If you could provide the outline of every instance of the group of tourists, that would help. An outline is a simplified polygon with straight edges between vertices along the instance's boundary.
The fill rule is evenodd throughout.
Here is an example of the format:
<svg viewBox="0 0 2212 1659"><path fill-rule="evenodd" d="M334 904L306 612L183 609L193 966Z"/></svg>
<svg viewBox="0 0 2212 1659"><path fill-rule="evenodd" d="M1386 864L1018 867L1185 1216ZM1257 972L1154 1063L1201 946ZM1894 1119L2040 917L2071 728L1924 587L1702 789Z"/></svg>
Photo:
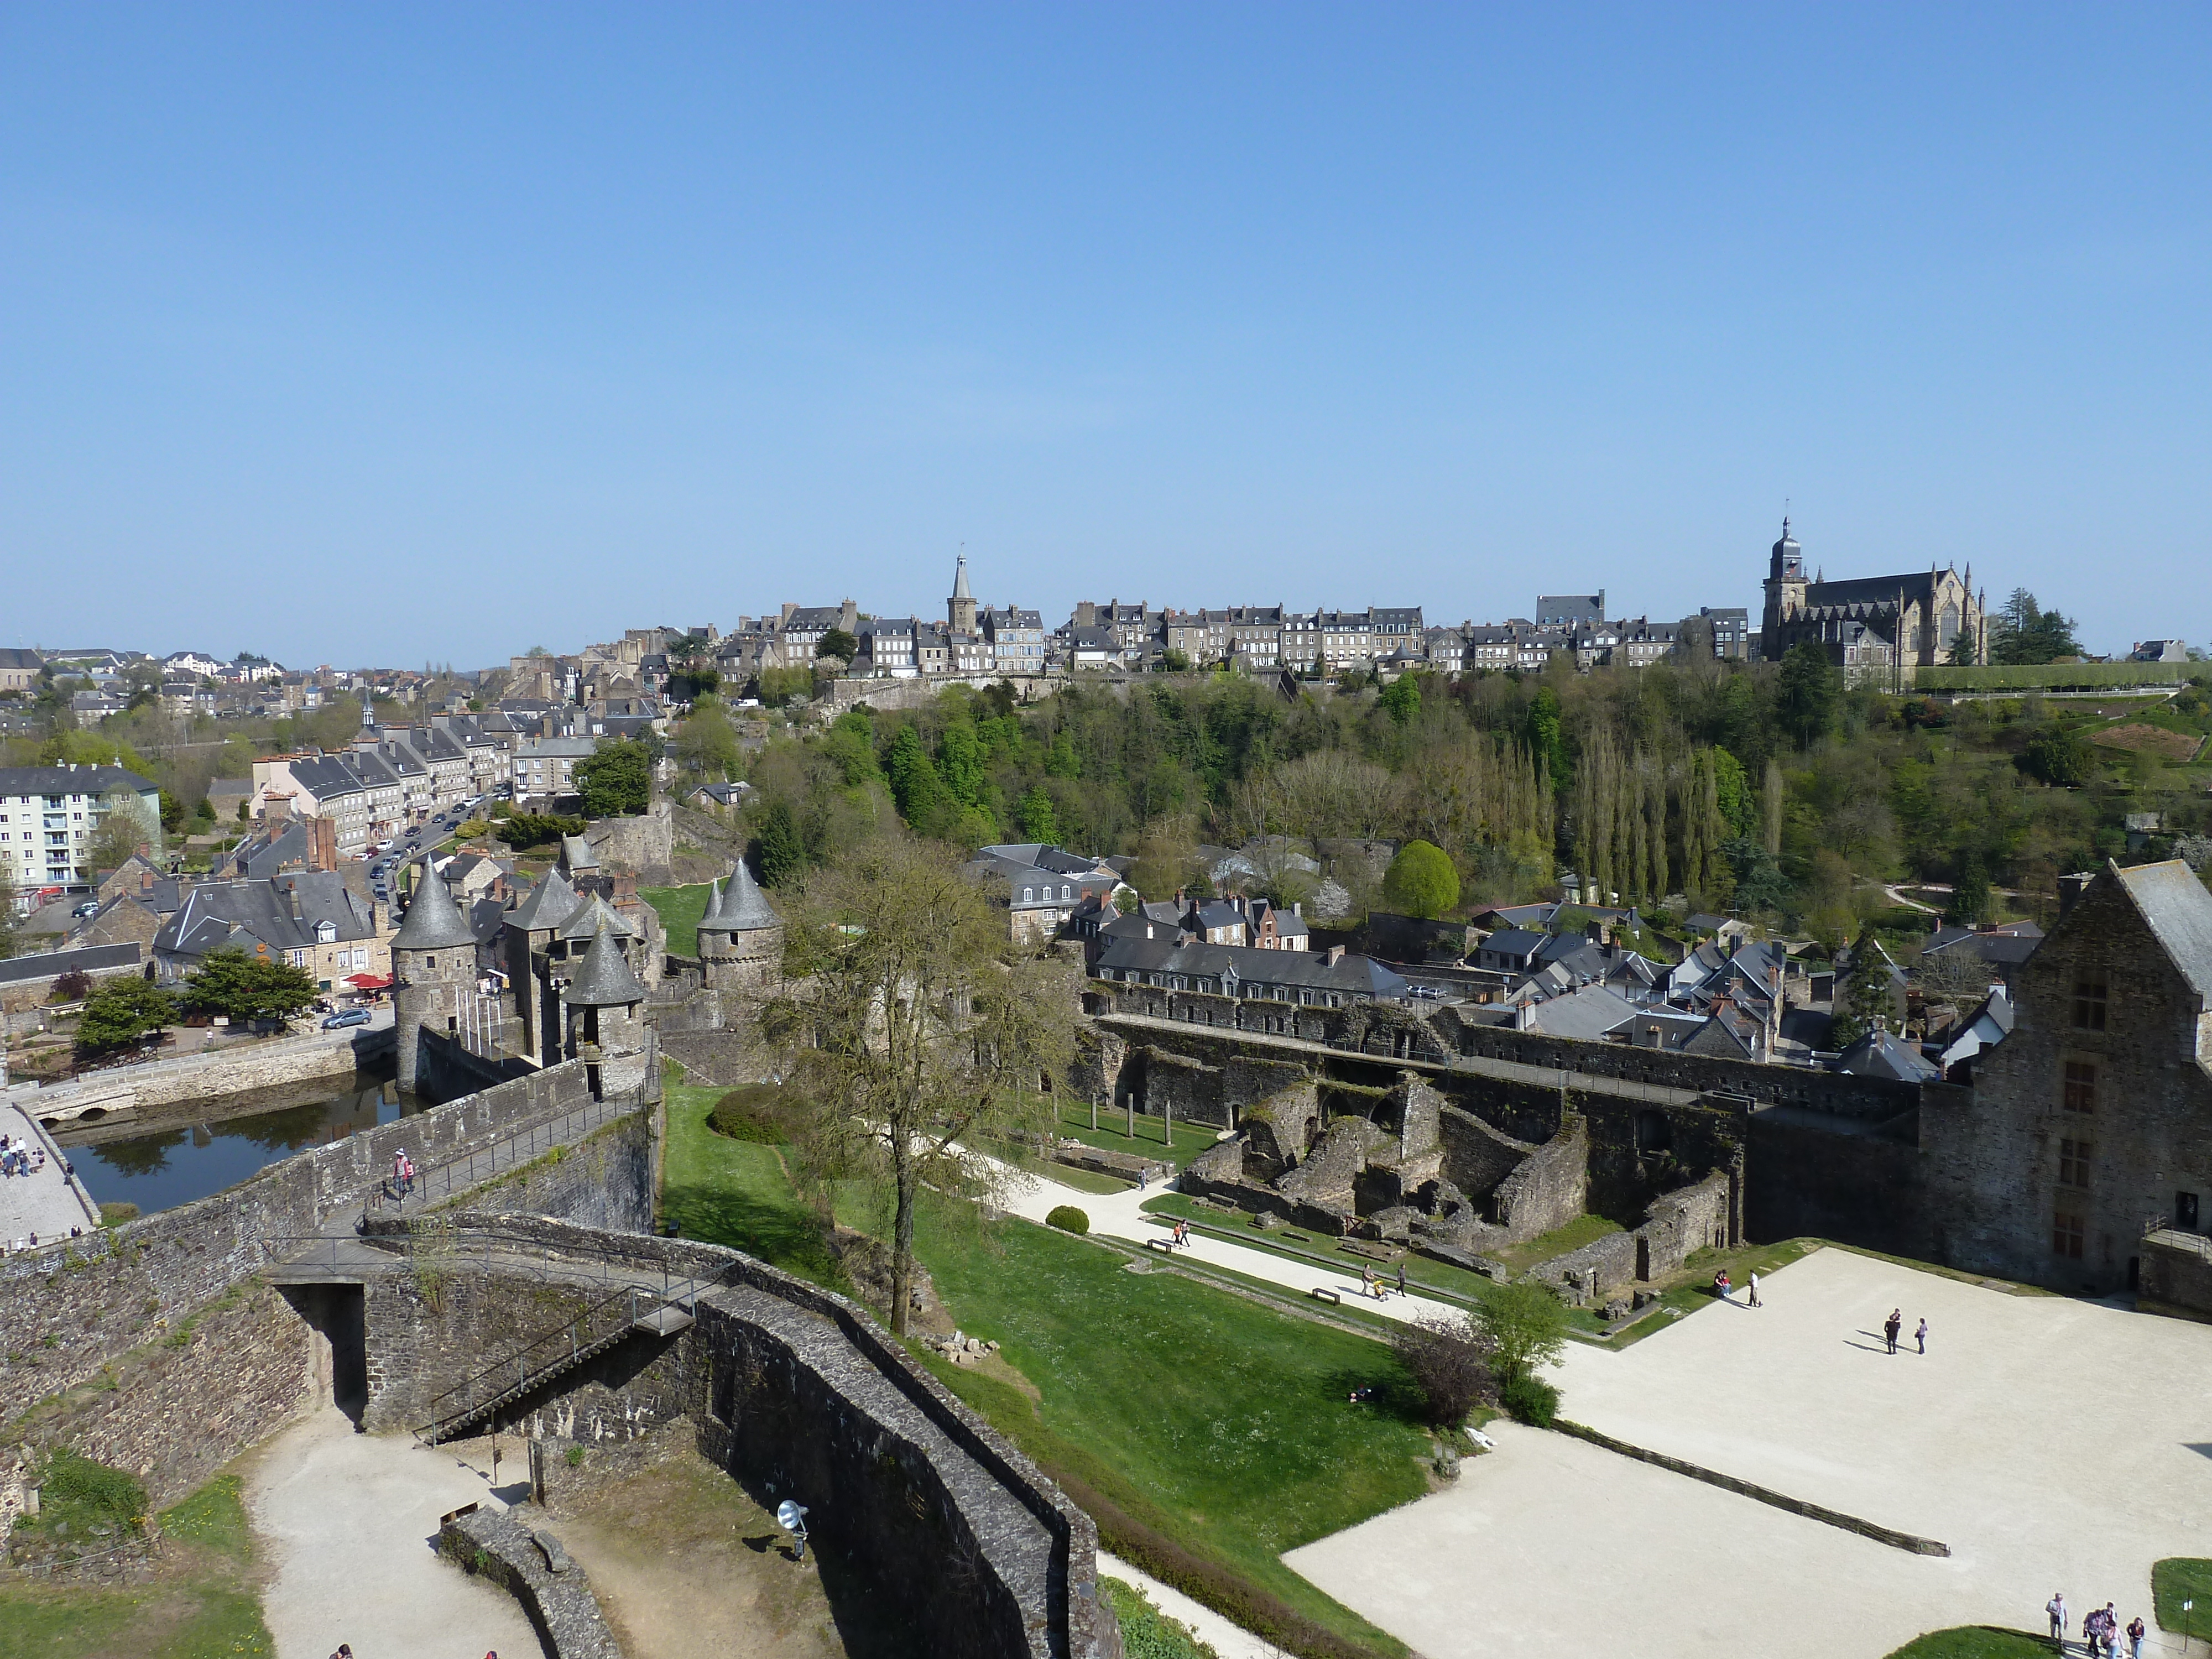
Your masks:
<svg viewBox="0 0 2212 1659"><path fill-rule="evenodd" d="M2128 1659L2140 1659L2148 1631L2143 1619L2138 1614L2122 1630L2113 1604L2108 1601L2103 1608L2093 1609L2082 1617L2080 1627L2087 1654L2093 1659L2115 1659L2118 1640L2124 1635L2129 1642ZM2045 1607L2051 1639L2063 1650L2069 1617L2063 1593L2056 1593Z"/></svg>
<svg viewBox="0 0 2212 1659"><path fill-rule="evenodd" d="M1894 1355L1899 1352L1899 1336L1903 1323L1901 1310L1895 1308L1884 1322L1883 1329L1888 1353ZM1919 1321L1915 1337L1918 1353L1924 1356L1929 1328L1926 1317Z"/></svg>
<svg viewBox="0 0 2212 1659"><path fill-rule="evenodd" d="M43 1144L33 1145L23 1139L0 1133L0 1178L33 1175L44 1170L48 1155Z"/></svg>
<svg viewBox="0 0 2212 1659"><path fill-rule="evenodd" d="M1733 1302L1734 1285L1730 1276L1724 1268L1716 1273L1713 1284L1714 1295L1721 1300ZM1759 1278L1753 1269L1747 1274L1747 1298L1745 1305L1756 1308L1763 1305L1759 1294Z"/></svg>
<svg viewBox="0 0 2212 1659"><path fill-rule="evenodd" d="M1361 1291L1363 1296L1379 1301L1385 1300L1390 1293L1390 1282L1379 1277L1371 1267L1363 1265ZM1395 1292L1401 1297L1407 1294L1407 1275L1404 1265L1401 1261L1397 1267L1395 1277Z"/></svg>
<svg viewBox="0 0 2212 1659"><path fill-rule="evenodd" d="M395 1152L392 1174L389 1185L391 1194L397 1200L403 1200L411 1194L416 1176L416 1166L403 1147Z"/></svg>

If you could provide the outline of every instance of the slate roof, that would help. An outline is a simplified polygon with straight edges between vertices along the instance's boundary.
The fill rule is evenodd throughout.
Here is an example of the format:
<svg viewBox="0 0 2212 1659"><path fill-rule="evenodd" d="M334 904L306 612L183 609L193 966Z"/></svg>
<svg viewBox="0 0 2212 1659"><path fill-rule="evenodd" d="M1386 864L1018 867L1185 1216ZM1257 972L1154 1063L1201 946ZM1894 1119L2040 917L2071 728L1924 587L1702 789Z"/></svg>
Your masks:
<svg viewBox="0 0 2212 1659"><path fill-rule="evenodd" d="M16 983L56 976L75 970L88 971L137 965L141 959L142 947L134 941L118 945L86 947L24 955L0 961L0 983Z"/></svg>
<svg viewBox="0 0 2212 1659"><path fill-rule="evenodd" d="M476 938L444 881L426 871L415 886L413 897L399 928L391 942L394 950L422 950L473 947Z"/></svg>
<svg viewBox="0 0 2212 1659"><path fill-rule="evenodd" d="M633 971L605 919L599 921L590 944L564 994L568 1006L597 1008L634 1006L645 1000L647 993Z"/></svg>
<svg viewBox="0 0 2212 1659"><path fill-rule="evenodd" d="M2212 895L2188 865L2179 860L2124 869L2113 863L2107 866L2124 888L2174 964L2200 998L2212 1006Z"/></svg>
<svg viewBox="0 0 2212 1659"><path fill-rule="evenodd" d="M1555 997L1535 1006L1531 1015L1536 1028L1549 1036L1589 1041L1602 1040L1607 1033L1636 1017L1639 1011L1626 1000L1602 986L1591 985L1565 996Z"/></svg>
<svg viewBox="0 0 2212 1659"><path fill-rule="evenodd" d="M156 954L190 957L234 944L250 950L250 941L266 945L271 951L310 948L317 944L319 924L328 921L334 929L334 942L362 942L375 938L370 902L348 890L339 872L308 871L269 878L207 882L190 889L175 911L165 919L153 942ZM293 915L293 895L297 894L299 915Z"/></svg>
<svg viewBox="0 0 2212 1659"><path fill-rule="evenodd" d="M1878 1077L1911 1082L1933 1081L1942 1076L1941 1067L1923 1056L1917 1047L1885 1030L1878 1030L1869 1032L1844 1050L1838 1065L1841 1070L1856 1075Z"/></svg>
<svg viewBox="0 0 2212 1659"><path fill-rule="evenodd" d="M557 868L550 871L510 914L510 924L522 931L549 931L556 929L580 907L577 893Z"/></svg>
<svg viewBox="0 0 2212 1659"><path fill-rule="evenodd" d="M719 901L708 919L702 921L701 927L722 932L757 931L781 926L781 918L768 902L743 860L739 859L719 897Z"/></svg>
<svg viewBox="0 0 2212 1659"><path fill-rule="evenodd" d="M156 786L136 774L115 766L0 768L0 796L68 794L99 795L120 787L140 794L154 791Z"/></svg>
<svg viewBox="0 0 2212 1659"><path fill-rule="evenodd" d="M580 905L573 915L557 928L556 937L564 940L589 939L604 927L626 938L636 937L636 930L595 891Z"/></svg>
<svg viewBox="0 0 2212 1659"><path fill-rule="evenodd" d="M1369 957L1346 955L1330 963L1324 953L1208 945L1155 921L1153 938L1119 933L1111 926L1101 932L1103 945L1094 964L1093 973L1168 973L1200 981L1231 978L1247 984L1315 989L1361 998L1397 1000L1406 996L1410 981Z"/></svg>

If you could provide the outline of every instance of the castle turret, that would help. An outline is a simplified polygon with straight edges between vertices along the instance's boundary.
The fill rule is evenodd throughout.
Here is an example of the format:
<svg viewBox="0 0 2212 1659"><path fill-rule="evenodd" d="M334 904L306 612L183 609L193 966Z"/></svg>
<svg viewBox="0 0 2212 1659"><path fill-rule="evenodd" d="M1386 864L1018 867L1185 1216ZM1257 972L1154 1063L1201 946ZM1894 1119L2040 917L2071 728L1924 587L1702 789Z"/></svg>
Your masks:
<svg viewBox="0 0 2212 1659"><path fill-rule="evenodd" d="M475 935L443 881L425 860L404 920L391 942L399 1085L412 1091L416 1083L420 1044L418 1032L425 1027L442 1036L454 1029L463 998L471 994L477 976Z"/></svg>
<svg viewBox="0 0 2212 1659"><path fill-rule="evenodd" d="M639 1061L647 1048L641 1011L648 993L632 969L615 931L609 925L611 912L599 919L593 935L565 992L568 1018L567 1054L586 1061L594 1095L603 1097L608 1087L628 1087L642 1075Z"/></svg>
<svg viewBox="0 0 2212 1659"><path fill-rule="evenodd" d="M700 923L700 951L706 985L714 989L773 990L781 980L782 923L780 916L769 904L740 859L708 915Z"/></svg>
<svg viewBox="0 0 2212 1659"><path fill-rule="evenodd" d="M954 590L948 600L948 623L951 630L972 635L976 631L978 617L976 603L970 592L963 553L957 559Z"/></svg>

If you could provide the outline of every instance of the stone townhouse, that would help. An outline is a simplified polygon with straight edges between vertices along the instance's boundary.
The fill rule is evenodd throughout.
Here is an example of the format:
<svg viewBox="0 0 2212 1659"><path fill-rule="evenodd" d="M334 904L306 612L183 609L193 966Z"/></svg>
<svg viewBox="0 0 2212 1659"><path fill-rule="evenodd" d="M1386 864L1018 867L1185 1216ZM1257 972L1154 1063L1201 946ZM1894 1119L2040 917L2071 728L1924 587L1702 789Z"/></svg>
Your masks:
<svg viewBox="0 0 2212 1659"><path fill-rule="evenodd" d="M574 776L576 765L597 752L597 740L573 736L548 736L519 744L513 759L513 793L516 806L545 811L563 800L573 800L580 793Z"/></svg>
<svg viewBox="0 0 2212 1659"><path fill-rule="evenodd" d="M183 978L213 951L233 947L257 958L285 962L308 973L322 990L343 990L349 977L389 978L392 928L386 908L349 890L337 872L303 871L266 878L206 882L185 891L177 909L165 919L154 940L152 954L159 977L170 983Z"/></svg>
<svg viewBox="0 0 2212 1659"><path fill-rule="evenodd" d="M855 674L903 678L913 678L919 672L916 639L920 625L917 618L910 617L862 617L856 636L860 652L852 665Z"/></svg>
<svg viewBox="0 0 2212 1659"><path fill-rule="evenodd" d="M1048 635L1037 611L1010 607L984 607L981 613L982 635L989 648L994 671L1003 675L1043 673L1048 655Z"/></svg>
<svg viewBox="0 0 2212 1659"><path fill-rule="evenodd" d="M992 903L1007 910L1009 937L1016 945L1037 945L1058 937L1081 906L1109 904L1121 883L1119 874L1103 860L1048 845L1024 843L985 846L963 870L982 885Z"/></svg>
<svg viewBox="0 0 2212 1659"><path fill-rule="evenodd" d="M2147 1260L2202 1258L2212 1216L2212 896L2189 866L2177 860L2064 879L2062 917L2015 974L2012 1032L1972 1060L1972 1085L1921 1109L1920 1139L1926 1164L1926 1218L1936 1258L1966 1268L2096 1295L2133 1289Z"/></svg>

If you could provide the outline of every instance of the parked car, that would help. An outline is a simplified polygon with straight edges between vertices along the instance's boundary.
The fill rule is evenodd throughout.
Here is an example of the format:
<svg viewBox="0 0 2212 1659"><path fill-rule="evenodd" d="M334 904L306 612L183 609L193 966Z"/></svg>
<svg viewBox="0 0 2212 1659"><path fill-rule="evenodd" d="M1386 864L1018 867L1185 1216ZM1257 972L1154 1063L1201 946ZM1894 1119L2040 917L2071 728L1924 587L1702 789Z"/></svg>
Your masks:
<svg viewBox="0 0 2212 1659"><path fill-rule="evenodd" d="M71 915L73 918L83 918L96 915L101 908L100 900L94 899L79 903L72 908Z"/></svg>
<svg viewBox="0 0 2212 1659"><path fill-rule="evenodd" d="M329 1016L321 1022L324 1030L368 1025L372 1022L373 1016L368 1009L356 1008Z"/></svg>

